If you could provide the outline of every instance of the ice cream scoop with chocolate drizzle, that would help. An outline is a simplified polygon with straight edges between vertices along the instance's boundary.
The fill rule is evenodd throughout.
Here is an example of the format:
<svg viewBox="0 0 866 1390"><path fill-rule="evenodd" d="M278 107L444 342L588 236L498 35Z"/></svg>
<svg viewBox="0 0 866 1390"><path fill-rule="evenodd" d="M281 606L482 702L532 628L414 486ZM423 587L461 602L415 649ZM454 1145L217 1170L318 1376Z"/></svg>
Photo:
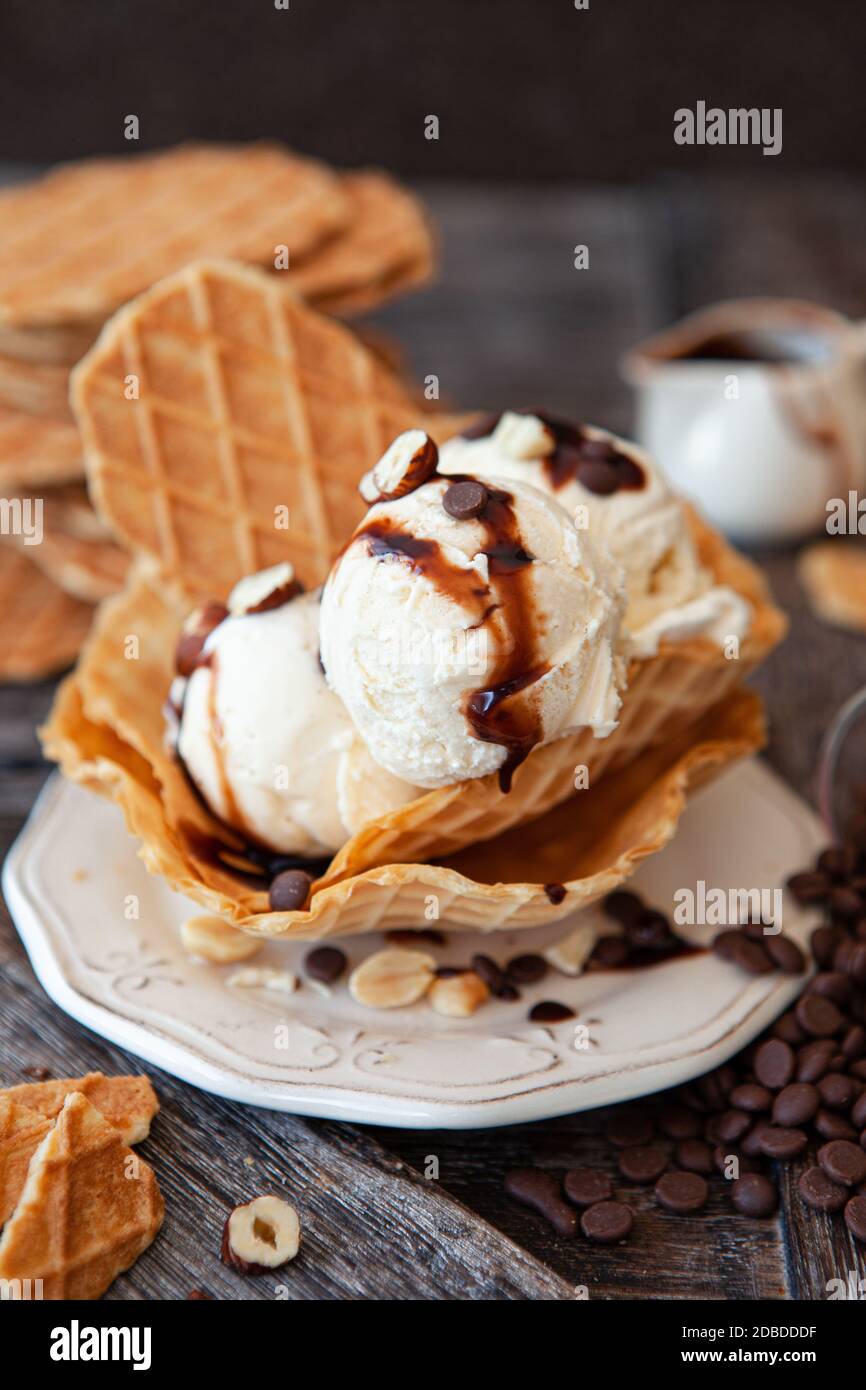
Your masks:
<svg viewBox="0 0 866 1390"><path fill-rule="evenodd" d="M536 745L588 726L601 738L616 726L623 666L615 652L622 606L621 569L576 530L558 502L528 484L468 476L433 477L407 494L373 505L333 568L322 597L321 652L329 684L343 702L375 761L396 776L423 787L436 787L498 771L505 791L515 768Z"/></svg>
<svg viewBox="0 0 866 1390"><path fill-rule="evenodd" d="M226 606L211 604L191 617L178 644L178 679L173 685L170 703L176 716L175 744L191 780L214 814L235 830L251 848L307 858L330 857L363 823L417 796L417 789L393 778L372 760L338 697L327 686L319 658L319 593L303 594L286 564L243 579L233 590Z"/></svg>
<svg viewBox="0 0 866 1390"><path fill-rule="evenodd" d="M623 624L633 656L653 655L661 640L703 635L722 643L730 636L743 637L751 616L749 605L729 587L713 585L712 577L703 569L689 531L682 503L646 454L635 445L597 427L566 422L540 413L510 411L488 418L442 447L438 468L441 474L467 474L530 483L556 499L579 529L586 531L597 545L608 549L624 568L627 602Z"/></svg>

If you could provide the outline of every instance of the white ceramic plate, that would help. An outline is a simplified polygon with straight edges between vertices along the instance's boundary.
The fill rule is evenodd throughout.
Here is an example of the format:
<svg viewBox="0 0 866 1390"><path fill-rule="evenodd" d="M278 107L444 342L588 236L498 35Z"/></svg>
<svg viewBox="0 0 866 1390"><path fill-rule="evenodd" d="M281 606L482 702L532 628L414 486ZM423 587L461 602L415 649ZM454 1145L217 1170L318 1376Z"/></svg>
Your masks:
<svg viewBox="0 0 866 1390"><path fill-rule="evenodd" d="M213 967L189 959L180 948L177 927L196 907L146 872L115 806L55 776L48 784L5 864L4 887L8 903L41 984L58 1006L94 1031L195 1086L235 1100L302 1114L408 1127L479 1127L529 1121L631 1098L681 1082L724 1062L791 1002L802 983L780 975L753 978L706 952L649 968L592 974L573 980L552 971L516 1004L492 1002L467 1021L441 1018L425 1003L389 1013L368 1011L353 1002L343 984L324 995L308 983L291 996L226 987L232 967ZM670 911L675 890L697 884L728 888L777 888L788 874L808 863L826 837L811 810L758 761L741 766L695 797L671 846L642 866L633 882L650 902ZM500 960L548 945L569 930L568 921L551 928L486 937L458 932L432 951L444 963L466 963L474 951L485 950ZM556 999L577 1010L577 1020L547 1027L528 1022L527 1009L540 999ZM271 944L254 961L298 970L308 943ZM803 941L815 920L785 895L784 928ZM379 933L341 943L354 964L382 945ZM704 945L715 929L700 926L687 931L693 941Z"/></svg>

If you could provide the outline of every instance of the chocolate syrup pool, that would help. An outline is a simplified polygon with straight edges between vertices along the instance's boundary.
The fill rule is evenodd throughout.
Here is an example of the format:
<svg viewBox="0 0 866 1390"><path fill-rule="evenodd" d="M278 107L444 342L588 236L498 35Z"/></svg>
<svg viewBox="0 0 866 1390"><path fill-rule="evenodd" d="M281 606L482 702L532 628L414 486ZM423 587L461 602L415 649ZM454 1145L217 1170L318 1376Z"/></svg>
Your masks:
<svg viewBox="0 0 866 1390"><path fill-rule="evenodd" d="M502 746L507 754L498 774L501 791L509 792L514 771L542 737L539 703L524 693L551 668L539 651L539 621L530 574L535 557L524 547L511 493L485 483L487 501L482 513L473 520L485 530L485 541L479 549L488 559L488 584L484 584L475 572L454 566L446 557L438 541L416 537L382 515L368 522L357 534L374 558L396 557L434 584L438 591L477 616L470 629L487 628L495 640L496 658L487 684L464 695L464 713L476 738ZM455 473L446 477L449 485L468 479Z"/></svg>

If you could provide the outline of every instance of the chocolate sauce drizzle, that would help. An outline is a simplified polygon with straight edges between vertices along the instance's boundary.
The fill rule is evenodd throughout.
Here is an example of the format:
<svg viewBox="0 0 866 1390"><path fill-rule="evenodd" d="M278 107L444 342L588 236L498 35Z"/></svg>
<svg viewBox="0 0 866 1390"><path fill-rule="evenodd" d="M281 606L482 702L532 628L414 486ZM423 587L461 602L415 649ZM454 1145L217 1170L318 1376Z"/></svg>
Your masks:
<svg viewBox="0 0 866 1390"><path fill-rule="evenodd" d="M612 441L592 436L584 426L568 422L533 409L522 409L511 413L536 416L554 437L555 449L540 461L553 489L558 490L574 479L595 494L608 495L623 489L636 490L644 487L647 481L644 471L637 462L617 449ZM463 431L462 437L470 440L490 437L502 417L494 414Z"/></svg>
<svg viewBox="0 0 866 1390"><path fill-rule="evenodd" d="M487 533L479 552L487 556L489 581L485 585L474 571L462 569L448 561L438 541L416 537L382 514L368 522L355 536L364 541L371 556L381 559L395 557L432 582L438 591L476 614L472 628L490 627L498 654L489 684L464 695L464 713L476 738L503 746L507 755L498 773L501 791L509 792L514 771L542 737L539 704L533 698L516 699L551 668L540 658L538 621L529 574L534 558L523 545L511 493L484 482L489 498L477 521ZM448 484L464 480L463 475L448 475Z"/></svg>

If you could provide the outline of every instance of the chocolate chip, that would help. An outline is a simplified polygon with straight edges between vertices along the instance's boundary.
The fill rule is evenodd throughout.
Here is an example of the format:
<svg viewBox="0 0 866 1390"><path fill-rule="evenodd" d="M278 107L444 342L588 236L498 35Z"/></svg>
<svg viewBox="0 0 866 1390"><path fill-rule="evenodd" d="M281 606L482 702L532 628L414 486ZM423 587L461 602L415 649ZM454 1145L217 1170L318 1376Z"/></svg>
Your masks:
<svg viewBox="0 0 866 1390"><path fill-rule="evenodd" d="M799 1193L805 1204L817 1210L830 1213L841 1210L849 1196L847 1188L833 1181L820 1166L812 1166L801 1175L798 1185Z"/></svg>
<svg viewBox="0 0 866 1390"><path fill-rule="evenodd" d="M857 856L852 846L848 845L827 847L819 856L817 862L817 870L835 879L845 879L856 871Z"/></svg>
<svg viewBox="0 0 866 1390"><path fill-rule="evenodd" d="M472 969L488 987L494 996L501 997L503 990L507 984L505 973L492 958L484 954L476 953L471 958L470 964Z"/></svg>
<svg viewBox="0 0 866 1390"><path fill-rule="evenodd" d="M604 900L601 906L604 913L624 926L638 918L644 910L644 904L638 895L627 890L619 889L609 894Z"/></svg>
<svg viewBox="0 0 866 1390"><path fill-rule="evenodd" d="M866 1153L854 1142L843 1140L836 1140L823 1145L819 1150L817 1155L820 1166L833 1181L848 1187L856 1186L866 1180Z"/></svg>
<svg viewBox="0 0 866 1390"><path fill-rule="evenodd" d="M658 1144L631 1146L623 1149L618 1156L618 1166L623 1177L632 1182L639 1183L655 1182L669 1166L669 1160L666 1152Z"/></svg>
<svg viewBox="0 0 866 1390"><path fill-rule="evenodd" d="M728 958L740 968L750 974L761 975L771 972L773 968L773 964L764 945L749 939L739 931L735 933L736 939L730 949L731 953Z"/></svg>
<svg viewBox="0 0 866 1390"><path fill-rule="evenodd" d="M732 1143L737 1141L752 1127L752 1118L747 1113L734 1109L729 1109L719 1116L714 1127L714 1136L723 1143Z"/></svg>
<svg viewBox="0 0 866 1390"><path fill-rule="evenodd" d="M626 1204L615 1201L603 1201L588 1207L582 1214L580 1221L581 1230L588 1239L597 1244L614 1244L625 1240L631 1232L633 1225L633 1212Z"/></svg>
<svg viewBox="0 0 866 1390"><path fill-rule="evenodd" d="M831 968L847 977L850 971L853 956L857 943L846 935L838 944L834 952Z"/></svg>
<svg viewBox="0 0 866 1390"><path fill-rule="evenodd" d="M826 968L831 965L836 951L841 941L841 934L838 929L827 925L821 925L813 932L810 941L810 948L814 958L819 967Z"/></svg>
<svg viewBox="0 0 866 1390"><path fill-rule="evenodd" d="M557 1023L576 1017L575 1012L568 1006L557 1001L548 1000L539 1002L530 1009L528 1016L530 1021L540 1023Z"/></svg>
<svg viewBox="0 0 866 1390"><path fill-rule="evenodd" d="M846 974L835 970L817 974L809 983L806 992L819 995L830 999L843 1009L848 1005L852 994L852 984Z"/></svg>
<svg viewBox="0 0 866 1390"><path fill-rule="evenodd" d="M582 457L586 459L597 459L615 463L618 456L616 448L611 439L598 437L596 438L585 438L580 441L579 450Z"/></svg>
<svg viewBox="0 0 866 1390"><path fill-rule="evenodd" d="M855 945L848 960L846 968L847 973L857 986L861 988L866 987L866 942L861 942Z"/></svg>
<svg viewBox="0 0 866 1390"><path fill-rule="evenodd" d="M805 1082L816 1083L827 1071L835 1050L835 1044L829 1040L818 1040L806 1044L799 1052L797 1056L797 1080Z"/></svg>
<svg viewBox="0 0 866 1390"><path fill-rule="evenodd" d="M770 939L767 933L767 925L761 920L750 919L742 923L739 928L740 932L749 939L753 941L763 942Z"/></svg>
<svg viewBox="0 0 866 1390"><path fill-rule="evenodd" d="M613 1116L607 1127L606 1134L608 1141L618 1148L648 1144L653 1137L654 1129L652 1119L646 1113L626 1110Z"/></svg>
<svg viewBox="0 0 866 1390"><path fill-rule="evenodd" d="M576 472L577 481L591 492L597 495L604 496L610 495L617 491L620 484L617 468L611 463L603 459L596 459L584 458L578 462Z"/></svg>
<svg viewBox="0 0 866 1390"><path fill-rule="evenodd" d="M37 1065L32 1065L22 1068L22 1074L34 1081L39 1082L43 1082L47 1080L51 1077L51 1073L48 1067Z"/></svg>
<svg viewBox="0 0 866 1390"><path fill-rule="evenodd" d="M832 1036L839 1031L843 1023L843 1016L832 1000L815 994L806 994L801 997L796 1006L796 1016L806 1033L813 1037L824 1038Z"/></svg>
<svg viewBox="0 0 866 1390"><path fill-rule="evenodd" d="M629 959L630 949L624 938L616 936L603 936L597 941L592 954L592 959L602 966L608 968L617 968L623 965Z"/></svg>
<svg viewBox="0 0 866 1390"><path fill-rule="evenodd" d="M794 1075L795 1057L791 1046L779 1039L769 1039L760 1045L755 1055L754 1062L755 1075L760 1083L772 1091L778 1091L788 1085Z"/></svg>
<svg viewBox="0 0 866 1390"><path fill-rule="evenodd" d="M856 1142L858 1138L857 1131L846 1118L836 1112L825 1108L820 1108L813 1122L815 1128L820 1136L829 1141L839 1140L844 1141Z"/></svg>
<svg viewBox="0 0 866 1390"><path fill-rule="evenodd" d="M854 920L862 915L864 905L860 895L847 887L836 887L831 890L829 901L830 909L833 915L847 921Z"/></svg>
<svg viewBox="0 0 866 1390"><path fill-rule="evenodd" d="M859 1129L866 1126L866 1089L860 1095L853 1107L851 1113L851 1122Z"/></svg>
<svg viewBox="0 0 866 1390"><path fill-rule="evenodd" d="M806 968L806 958L799 946L789 937L780 934L764 936L764 947L772 962L785 974L798 975L804 972Z"/></svg>
<svg viewBox="0 0 866 1390"><path fill-rule="evenodd" d="M571 1170L565 1174L563 1185L566 1196L577 1207L588 1207L596 1203L607 1201L613 1197L613 1185L609 1176L598 1170L584 1168Z"/></svg>
<svg viewBox="0 0 866 1390"><path fill-rule="evenodd" d="M832 881L827 874L817 871L806 871L794 875L788 879L787 884L788 889L799 902L804 904L820 902L827 897L832 887Z"/></svg>
<svg viewBox="0 0 866 1390"><path fill-rule="evenodd" d="M714 1169L714 1162L713 1151L708 1143L696 1138L679 1140L675 1147L675 1161L679 1168L704 1175L710 1175Z"/></svg>
<svg viewBox="0 0 866 1390"><path fill-rule="evenodd" d="M458 520L467 520L479 517L487 505L489 494L483 484L473 479L467 479L451 484L446 490L442 499L442 505L449 515Z"/></svg>
<svg viewBox="0 0 866 1390"><path fill-rule="evenodd" d="M761 1150L768 1157L778 1159L790 1159L802 1153L808 1145L808 1135L801 1129L770 1125L763 1128L761 1134Z"/></svg>
<svg viewBox="0 0 866 1390"><path fill-rule="evenodd" d="M841 1051L847 1060L857 1060L866 1054L866 1028L861 1024L854 1024L844 1036L841 1045Z"/></svg>
<svg viewBox="0 0 866 1390"><path fill-rule="evenodd" d="M669 948L673 943L673 938L669 923L664 914L653 909L646 909L635 919L625 924L625 934L630 945L635 949L650 950L654 951Z"/></svg>
<svg viewBox="0 0 866 1390"><path fill-rule="evenodd" d="M281 872L272 880L269 891L269 905L272 911L293 911L302 909L306 904L312 882L312 876L303 870L292 869Z"/></svg>
<svg viewBox="0 0 866 1390"><path fill-rule="evenodd" d="M845 1222L850 1232L858 1241L866 1242L866 1196L859 1195L851 1198L845 1207L844 1214Z"/></svg>
<svg viewBox="0 0 866 1390"><path fill-rule="evenodd" d="M812 1119L820 1107L821 1096L816 1086L807 1083L795 1082L788 1085L777 1094L773 1104L772 1117L774 1123L783 1126L798 1126Z"/></svg>
<svg viewBox="0 0 866 1390"><path fill-rule="evenodd" d="M311 978L330 985L341 976L346 969L347 959L343 951L336 947L330 946L321 946L308 952L303 961L304 972Z"/></svg>
<svg viewBox="0 0 866 1390"><path fill-rule="evenodd" d="M732 929L726 929L715 936L711 944L711 948L714 954L725 960L733 961L741 938L739 931Z"/></svg>
<svg viewBox="0 0 866 1390"><path fill-rule="evenodd" d="M806 1036L796 1019L793 1011L789 1011L780 1017L772 1026L771 1030L772 1036L780 1038L793 1046L797 1046L805 1042Z"/></svg>
<svg viewBox="0 0 866 1390"><path fill-rule="evenodd" d="M761 1113L769 1110L773 1104L773 1093L765 1087L754 1083L744 1083L734 1088L729 1098L733 1106L737 1109L751 1113Z"/></svg>
<svg viewBox="0 0 866 1390"><path fill-rule="evenodd" d="M679 1170L670 1170L661 1177L655 1185L655 1196L659 1203L669 1211L679 1214L689 1214L702 1208L708 1200L709 1190L705 1179L698 1174Z"/></svg>
<svg viewBox="0 0 866 1390"><path fill-rule="evenodd" d="M512 959L507 965L506 973L509 980L518 984L529 984L539 982L547 972L547 964L543 957L537 954L523 954Z"/></svg>
<svg viewBox="0 0 866 1390"><path fill-rule="evenodd" d="M833 1072L821 1079L817 1086L823 1105L831 1109L845 1111L849 1110L860 1093L861 1086L855 1079L840 1073Z"/></svg>
<svg viewBox="0 0 866 1390"><path fill-rule="evenodd" d="M673 1106L666 1106L661 1111L658 1118L659 1127L662 1133L671 1139L678 1140L696 1139L702 1130L698 1115L692 1110L685 1107Z"/></svg>
<svg viewBox="0 0 866 1390"><path fill-rule="evenodd" d="M525 1168L510 1170L504 1178L505 1191L518 1202L535 1210L547 1220L557 1233L563 1236L574 1236L577 1228L577 1217L573 1208L566 1203L561 1194L559 1182L554 1174L540 1169Z"/></svg>
<svg viewBox="0 0 866 1390"><path fill-rule="evenodd" d="M712 1110L721 1110L725 1107L727 1093L723 1088L717 1073L709 1073L699 1079L697 1084L700 1093L708 1107Z"/></svg>
<svg viewBox="0 0 866 1390"><path fill-rule="evenodd" d="M731 1193L734 1206L743 1215L754 1218L767 1217L775 1212L778 1202L778 1194L772 1182L764 1174L752 1173L740 1177L732 1183Z"/></svg>
<svg viewBox="0 0 866 1390"><path fill-rule="evenodd" d="M753 1125L752 1129L742 1136L738 1146L743 1152L753 1156L757 1156L762 1154L761 1140L763 1132L769 1125L769 1120L762 1118Z"/></svg>

